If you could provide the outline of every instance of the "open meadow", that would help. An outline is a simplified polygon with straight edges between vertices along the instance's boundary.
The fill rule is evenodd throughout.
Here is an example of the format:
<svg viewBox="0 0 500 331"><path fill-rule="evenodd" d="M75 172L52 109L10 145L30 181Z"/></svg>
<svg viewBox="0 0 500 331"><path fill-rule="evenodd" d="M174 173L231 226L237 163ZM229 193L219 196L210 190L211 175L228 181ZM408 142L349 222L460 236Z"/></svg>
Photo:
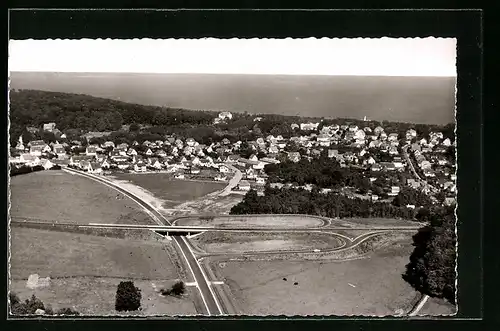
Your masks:
<svg viewBox="0 0 500 331"><path fill-rule="evenodd" d="M182 203L199 198L213 192L223 189L227 185L223 183L204 181L195 181L174 179L171 174L162 173L144 174L137 174L119 173L112 176L119 180L128 181L152 193L157 198L163 201L163 208L171 208Z"/></svg>
<svg viewBox="0 0 500 331"><path fill-rule="evenodd" d="M47 304L51 304L54 309L73 307L82 314L95 315L116 314L114 307L116 288L120 281L131 280L142 290L142 311L137 312L142 315L167 314L196 314L194 303L195 297L189 287L184 298L164 297L157 292L163 287L171 286L175 280L183 277L175 261L175 252L171 242L160 242L100 237L89 235L34 229L11 227L10 290L18 294L21 299L25 299L34 294ZM37 274L41 277L50 277L50 286L31 289L26 286L28 278L31 274Z"/></svg>
<svg viewBox="0 0 500 331"><path fill-rule="evenodd" d="M206 232L201 235L191 239L191 243L202 252L214 254L224 254L231 253L235 254L249 252L260 252L299 250L330 249L340 247L342 243L334 236L323 233L310 233L306 232L296 233L242 233L235 232L231 233L215 232Z"/></svg>
<svg viewBox="0 0 500 331"><path fill-rule="evenodd" d="M153 224L151 219L138 204L125 197L109 187L78 175L73 175L60 170L36 172L10 178L10 216L15 220L34 220L52 222L64 222L81 224L94 223L119 223L142 224Z"/></svg>
<svg viewBox="0 0 500 331"><path fill-rule="evenodd" d="M380 249L362 258L346 260L332 260L324 259L316 261L296 259L292 260L283 259L269 261L263 260L244 260L227 258L214 263L212 267L229 288L229 294L233 299L240 314L257 315L374 315L380 316L401 314L411 308L418 298L417 294L402 278L412 248L409 240L402 240Z"/></svg>
<svg viewBox="0 0 500 331"><path fill-rule="evenodd" d="M360 227L364 228L369 227L406 227L410 226L412 227L421 225L420 223L413 221L403 219L387 218L346 218L342 219L337 219L331 220L331 227L340 227L353 228Z"/></svg>
<svg viewBox="0 0 500 331"><path fill-rule="evenodd" d="M298 228L319 227L323 225L324 223L321 218L305 216L303 215L266 215L258 216L233 215L226 217L181 217L174 221L176 225L193 226L200 226L229 227L270 227L277 228L281 227L288 228Z"/></svg>

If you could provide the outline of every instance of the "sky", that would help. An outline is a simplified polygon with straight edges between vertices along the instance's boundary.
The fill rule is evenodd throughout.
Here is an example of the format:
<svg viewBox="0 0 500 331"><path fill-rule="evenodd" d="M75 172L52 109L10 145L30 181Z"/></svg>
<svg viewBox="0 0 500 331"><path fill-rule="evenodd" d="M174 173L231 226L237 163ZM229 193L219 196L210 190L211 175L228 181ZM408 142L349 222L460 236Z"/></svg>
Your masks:
<svg viewBox="0 0 500 331"><path fill-rule="evenodd" d="M391 38L369 39L364 38L320 39L311 38L307 39L169 39L160 40L148 39L118 40L109 39L51 40L9 40L9 71L64 72L191 73L228 74L332 75L389 76L456 76L456 38Z"/></svg>

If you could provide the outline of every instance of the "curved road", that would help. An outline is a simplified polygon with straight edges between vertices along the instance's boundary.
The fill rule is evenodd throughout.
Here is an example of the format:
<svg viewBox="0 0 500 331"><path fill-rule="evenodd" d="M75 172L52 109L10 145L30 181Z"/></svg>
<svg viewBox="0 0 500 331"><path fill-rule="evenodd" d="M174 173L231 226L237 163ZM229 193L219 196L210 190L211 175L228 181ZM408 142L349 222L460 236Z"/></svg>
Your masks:
<svg viewBox="0 0 500 331"><path fill-rule="evenodd" d="M231 179L228 184L218 195L225 196L230 194L232 189L233 189L238 185L242 178L242 174L240 170L231 165L226 163L225 165L230 169L234 171L235 173L233 177Z"/></svg>
<svg viewBox="0 0 500 331"><path fill-rule="evenodd" d="M223 310L215 295L206 275L196 259L185 237L171 237L178 246L196 283L205 306L208 315L220 315L224 314ZM167 219L152 206L138 197L108 180L93 175L68 168L64 168L63 170L73 174L75 174L100 182L116 190L125 195L137 203L147 211L152 217L155 222L160 225L171 225Z"/></svg>
<svg viewBox="0 0 500 331"><path fill-rule="evenodd" d="M420 181L422 181L422 179L416 171L416 170L414 167L413 163L410 158L407 150L410 146L411 145L406 145L402 147L403 154L412 171L412 172L416 178Z"/></svg>
<svg viewBox="0 0 500 331"><path fill-rule="evenodd" d="M312 228L282 228L258 227L225 227L221 228L211 227L191 227L181 226L195 232L195 231L264 232L310 232L327 233L337 237L342 245L331 249L321 250L321 253L333 252L346 250L354 248L369 239L388 232L399 231L416 231L420 226L409 227L359 228L338 228L324 227L330 222L323 220L323 226ZM211 287L212 285L206 276L211 272L208 270L204 271L194 254L193 249L197 251L201 257L234 255L247 255L305 253L318 253L311 249L307 250L270 251L256 252L232 253L220 253L214 254L203 252L197 248L192 247L184 236L174 236L172 238L178 246L188 266L200 292L208 315L219 315L224 314L219 298ZM128 228L158 230L167 227L171 229L179 226L175 226L152 206L138 197L108 180L97 176L70 169L63 169L63 170L89 178L102 183L122 193L143 207L152 217L159 226L150 226L115 224L93 224L83 227ZM334 232L337 230L369 230L369 232L353 238ZM178 220L183 217L178 217L173 223ZM229 191L231 190L231 185L228 185Z"/></svg>

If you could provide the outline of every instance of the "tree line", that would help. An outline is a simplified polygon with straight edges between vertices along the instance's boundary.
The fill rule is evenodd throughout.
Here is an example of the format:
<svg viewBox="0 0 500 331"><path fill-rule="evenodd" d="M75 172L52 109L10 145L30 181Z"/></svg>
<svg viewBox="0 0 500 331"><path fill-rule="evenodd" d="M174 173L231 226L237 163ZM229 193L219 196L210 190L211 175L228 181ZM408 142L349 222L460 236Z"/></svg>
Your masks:
<svg viewBox="0 0 500 331"><path fill-rule="evenodd" d="M430 209L423 209L417 215L417 220L429 223L421 229L413 237L414 250L410 257L410 261L407 265L403 278L417 290L432 297L443 298L454 304L456 291L455 285L456 273L456 238L455 229L456 219L454 211L454 207L434 207Z"/></svg>
<svg viewBox="0 0 500 331"><path fill-rule="evenodd" d="M355 187L362 193L366 193L370 187L370 180L364 175L362 171L358 169L342 168L338 162L334 159L330 159L324 156L310 161L306 159L302 159L295 163L289 160L276 164L269 164L265 166L265 172L268 174L270 182L290 183L301 186L308 184L316 185L321 188L330 188L337 189L343 187Z"/></svg>
<svg viewBox="0 0 500 331"><path fill-rule="evenodd" d="M387 132L398 132L403 136L408 128L415 128L420 135L425 136L432 130L441 130L446 137L454 138L454 123L444 126L387 122L365 122L352 119L325 119L271 114L253 115L246 113L234 113L232 120L222 122L218 124L212 123L218 114L213 111L195 110L134 104L86 95L32 90L16 90L10 92L10 125L11 142L13 146L21 134L25 138L27 126L41 127L44 123L55 122L58 129L75 138L80 134L91 131L119 131L123 125L129 125L131 133L127 133L123 138L132 139L133 134L140 132L144 134L157 135L175 134L185 137L192 137L205 143L227 138L232 142L239 140L244 141L254 140L258 137L271 135L289 138L294 135L309 135L309 131L302 131L298 128L291 129L291 124L311 121L320 123L320 127L334 123L342 124L347 123L357 124L361 128L365 126L374 128L378 125L383 125ZM51 133L38 132L34 138L49 140L56 139ZM256 122L256 116L261 116L260 120Z"/></svg>
<svg viewBox="0 0 500 331"><path fill-rule="evenodd" d="M316 188L309 191L302 189L271 188L267 185L263 196L259 196L255 190L250 190L241 202L231 208L230 214L304 214L315 215L332 218L351 218L355 217L368 218L376 217L383 218L398 218L414 220L415 212L414 210L405 206L396 206L387 202L374 202L368 199L352 198L334 192L330 192L325 194L321 193Z"/></svg>

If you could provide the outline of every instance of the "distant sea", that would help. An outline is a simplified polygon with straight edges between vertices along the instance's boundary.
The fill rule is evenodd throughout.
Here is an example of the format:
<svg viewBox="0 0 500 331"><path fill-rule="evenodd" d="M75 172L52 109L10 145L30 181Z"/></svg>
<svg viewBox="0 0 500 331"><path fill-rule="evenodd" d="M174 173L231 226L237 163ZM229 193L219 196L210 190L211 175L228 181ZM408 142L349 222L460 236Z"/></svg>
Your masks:
<svg viewBox="0 0 500 331"><path fill-rule="evenodd" d="M333 118L340 117L361 119L366 115L368 119L431 124L446 124L454 121L455 97L455 77L395 77L363 76L318 76L181 74L85 73L64 73L12 72L10 86L14 89L29 89L84 94L141 104L205 110L224 110L257 114L281 114Z"/></svg>

